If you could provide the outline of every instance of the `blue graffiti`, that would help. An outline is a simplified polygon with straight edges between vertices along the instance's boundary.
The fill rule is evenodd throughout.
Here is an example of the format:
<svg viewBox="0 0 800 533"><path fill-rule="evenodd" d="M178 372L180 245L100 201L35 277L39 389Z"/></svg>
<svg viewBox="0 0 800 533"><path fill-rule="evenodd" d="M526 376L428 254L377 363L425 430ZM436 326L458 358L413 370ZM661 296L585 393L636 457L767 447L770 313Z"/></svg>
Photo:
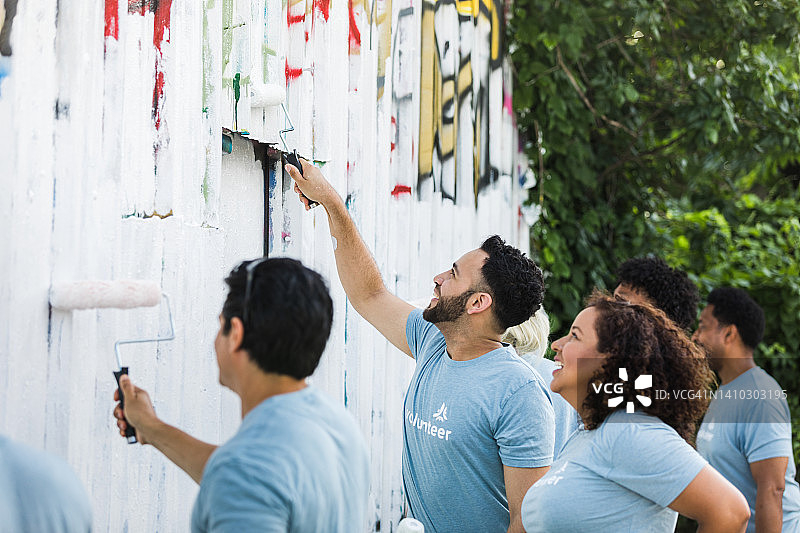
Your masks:
<svg viewBox="0 0 800 533"><path fill-rule="evenodd" d="M3 94L2 90L4 77L5 78L10 75L11 71L11 58L7 56L0 55L0 97L1 99Z"/></svg>

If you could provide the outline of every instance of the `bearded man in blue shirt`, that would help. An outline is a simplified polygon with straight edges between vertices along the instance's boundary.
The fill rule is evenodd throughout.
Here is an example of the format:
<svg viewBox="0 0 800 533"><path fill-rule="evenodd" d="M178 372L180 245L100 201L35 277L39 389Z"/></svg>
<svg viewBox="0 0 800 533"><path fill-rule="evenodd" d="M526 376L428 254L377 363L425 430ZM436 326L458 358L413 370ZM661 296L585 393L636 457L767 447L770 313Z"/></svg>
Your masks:
<svg viewBox="0 0 800 533"><path fill-rule="evenodd" d="M403 481L412 516L423 523L426 533L479 531L483 533L522 532L520 506L527 489L547 471L552 461L555 429L553 407L541 376L515 355L514 350L500 341L506 329L526 321L541 305L545 287L540 269L518 250L504 243L498 236L489 237L479 248L462 255L451 267L434 277L434 296L423 312L388 291L377 267L338 193L315 166L301 160L302 174L293 165L286 166L295 182L295 190L308 210L312 201L322 205L328 216L339 277L352 307L403 353L416 359L416 367L404 401Z"/></svg>

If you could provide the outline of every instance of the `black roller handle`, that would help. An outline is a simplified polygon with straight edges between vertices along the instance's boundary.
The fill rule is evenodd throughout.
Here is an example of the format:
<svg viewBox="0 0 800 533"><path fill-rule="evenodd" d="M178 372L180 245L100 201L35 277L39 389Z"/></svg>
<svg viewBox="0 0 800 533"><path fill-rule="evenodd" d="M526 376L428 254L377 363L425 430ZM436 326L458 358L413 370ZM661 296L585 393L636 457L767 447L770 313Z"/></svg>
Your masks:
<svg viewBox="0 0 800 533"><path fill-rule="evenodd" d="M284 152L284 157L288 163L297 168L302 177L303 174L302 165L300 161L296 149L291 152ZM302 197L309 201L309 208L313 208L321 205L318 202L311 200L307 197L304 194L300 193Z"/></svg>
<svg viewBox="0 0 800 533"><path fill-rule="evenodd" d="M120 407L123 411L124 416L124 396L120 386L119 385L119 381L122 375L128 375L128 367L122 366L119 371L113 371L118 387L118 394ZM137 442L135 428L125 420L127 424L125 432L125 438L129 444L133 444Z"/></svg>

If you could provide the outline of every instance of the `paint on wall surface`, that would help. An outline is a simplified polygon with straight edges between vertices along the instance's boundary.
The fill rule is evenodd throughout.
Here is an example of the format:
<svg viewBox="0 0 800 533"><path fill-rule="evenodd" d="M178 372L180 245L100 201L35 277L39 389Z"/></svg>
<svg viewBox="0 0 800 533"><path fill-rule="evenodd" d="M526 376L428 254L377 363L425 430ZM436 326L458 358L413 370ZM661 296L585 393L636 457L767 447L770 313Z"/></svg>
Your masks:
<svg viewBox="0 0 800 533"><path fill-rule="evenodd" d="M491 117L494 106L489 104L503 96L489 81L501 74L502 19L503 5L499 0L424 0L422 4L421 42L419 187L422 191L429 180L433 180L433 190L441 192L443 197L460 202L459 194L468 195L477 206L479 192L498 178L497 163L491 159L490 140L490 121L501 122L500 117ZM471 187L466 191L464 176L471 175Z"/></svg>
<svg viewBox="0 0 800 533"><path fill-rule="evenodd" d="M12 52L11 41L11 35L13 24L17 9L17 0L5 0L3 5L0 5L0 55L5 56L11 56Z"/></svg>
<svg viewBox="0 0 800 533"><path fill-rule="evenodd" d="M155 72L155 81L153 91L153 117L156 129L160 129L162 120L161 113L163 105L165 78L163 64L163 45L170 41L170 19L172 0L128 0L128 14L138 14L143 16L147 13L153 14L153 45L156 51ZM109 4L114 5L118 0L112 0L106 2L106 36L109 36ZM111 32L116 39L119 30L117 19L113 17Z"/></svg>
<svg viewBox="0 0 800 533"><path fill-rule="evenodd" d="M105 30L104 34L106 38L111 38L115 40L119 39L119 9L118 0L105 0Z"/></svg>
<svg viewBox="0 0 800 533"><path fill-rule="evenodd" d="M418 54L419 46L419 33L416 27L415 11L411 0L395 0L396 14L396 23L393 29L392 68L391 151L391 159L393 163L402 161L407 164L392 164L392 180L394 185L409 189L417 184L416 157L414 146L415 138L419 133L418 117L419 109L414 97L420 93L417 87L419 76Z"/></svg>
<svg viewBox="0 0 800 533"><path fill-rule="evenodd" d="M17 4L17 0L6 0L3 5L0 5L0 97L2 97L2 87L3 79L9 75L11 71L11 61L10 56L12 55L11 38L13 23L16 14Z"/></svg>

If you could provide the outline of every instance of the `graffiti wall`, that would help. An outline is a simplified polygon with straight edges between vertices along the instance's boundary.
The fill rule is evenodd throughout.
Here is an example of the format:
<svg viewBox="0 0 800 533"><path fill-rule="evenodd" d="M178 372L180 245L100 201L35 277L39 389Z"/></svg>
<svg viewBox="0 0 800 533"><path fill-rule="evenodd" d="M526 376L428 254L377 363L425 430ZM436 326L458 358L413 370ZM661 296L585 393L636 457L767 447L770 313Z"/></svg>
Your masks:
<svg viewBox="0 0 800 533"><path fill-rule="evenodd" d="M156 281L169 296L177 337L169 342L131 347L123 355L137 384L150 391L162 419L215 444L232 436L241 421L237 396L219 385L213 345L227 272L241 260L266 254L295 256L321 272L329 282L335 305L334 328L322 363L310 381L347 407L359 422L370 449L372 483L369 519L353 531L392 531L402 516L404 496L401 477L402 399L414 366L350 308L337 277L325 214L321 207L305 213L278 165L279 150L294 149L320 167L341 194L393 291L410 301L427 303L433 276L494 232L527 250L528 230L523 205L526 162L520 155L511 104L510 71L502 55L503 3L493 1L329 0L78 0L68 3L5 0L0 3L0 211L8 229L0 233L0 274L0 433L61 456L71 464L91 495L96 531L187 531L197 485L151 447L129 446L117 434L111 417L115 340L156 334L164 329L168 309L62 311L49 307L49 287L58 281L132 278Z"/></svg>

